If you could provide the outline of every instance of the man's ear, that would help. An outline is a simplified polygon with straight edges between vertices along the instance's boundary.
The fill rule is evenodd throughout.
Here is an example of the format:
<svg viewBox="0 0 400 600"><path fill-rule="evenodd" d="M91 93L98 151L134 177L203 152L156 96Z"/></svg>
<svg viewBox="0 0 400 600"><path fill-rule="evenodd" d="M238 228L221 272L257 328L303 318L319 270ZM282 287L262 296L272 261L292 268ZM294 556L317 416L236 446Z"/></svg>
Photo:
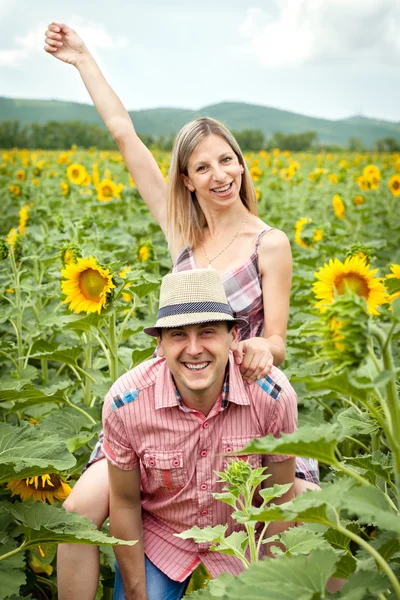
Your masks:
<svg viewBox="0 0 400 600"><path fill-rule="evenodd" d="M230 347L231 350L235 350L236 349L239 337L239 333L238 326L235 324L232 328L230 332L232 337L232 339Z"/></svg>
<svg viewBox="0 0 400 600"><path fill-rule="evenodd" d="M157 337L158 358L159 357L165 357L165 355L162 346L162 341L161 337Z"/></svg>
<svg viewBox="0 0 400 600"><path fill-rule="evenodd" d="M194 186L190 183L190 180L188 176L182 173L181 172L180 177L184 184L190 192L194 192L195 190Z"/></svg>

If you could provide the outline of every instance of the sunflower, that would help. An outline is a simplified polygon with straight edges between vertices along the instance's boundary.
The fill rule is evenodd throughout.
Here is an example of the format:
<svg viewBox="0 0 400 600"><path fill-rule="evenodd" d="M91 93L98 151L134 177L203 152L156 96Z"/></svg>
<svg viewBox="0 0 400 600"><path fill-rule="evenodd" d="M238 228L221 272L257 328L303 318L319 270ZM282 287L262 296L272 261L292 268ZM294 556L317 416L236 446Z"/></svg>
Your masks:
<svg viewBox="0 0 400 600"><path fill-rule="evenodd" d="M36 178L32 178L31 183L35 186L39 186L40 184L40 180Z"/></svg>
<svg viewBox="0 0 400 600"><path fill-rule="evenodd" d="M79 313L83 311L87 313L97 312L100 313L107 303L107 296L115 286L110 275L109 270L101 267L91 255L89 258L77 258L76 264L68 264L62 271L62 275L65 279L61 284L62 291L67 296L62 304L69 304L69 309Z"/></svg>
<svg viewBox="0 0 400 600"><path fill-rule="evenodd" d="M61 260L64 267L71 264L76 264L77 259L81 257L81 252L77 245L72 244L61 247Z"/></svg>
<svg viewBox="0 0 400 600"><path fill-rule="evenodd" d="M61 192L63 196L67 196L68 195L70 190L69 185L67 182L60 182L60 184Z"/></svg>
<svg viewBox="0 0 400 600"><path fill-rule="evenodd" d="M295 227L295 240L297 244L306 249L312 248L311 247L311 245L307 243L302 239L301 235L305 225L312 222L312 218L301 218L296 222Z"/></svg>
<svg viewBox="0 0 400 600"><path fill-rule="evenodd" d="M395 174L390 177L388 185L391 192L393 196L400 196L400 176L399 174Z"/></svg>
<svg viewBox="0 0 400 600"><path fill-rule="evenodd" d="M147 262L147 261L152 259L154 255L154 253L152 245L150 242L144 242L140 244L139 245L137 249L137 258L138 258L140 262Z"/></svg>
<svg viewBox="0 0 400 600"><path fill-rule="evenodd" d="M120 199L120 188L111 178L107 178L102 180L96 187L98 193L97 196L98 200L105 202L111 201L114 198Z"/></svg>
<svg viewBox="0 0 400 600"><path fill-rule="evenodd" d="M21 169L22 170L18 170L15 174L16 179L21 182L24 182L26 179L26 173L25 171Z"/></svg>
<svg viewBox="0 0 400 600"><path fill-rule="evenodd" d="M381 173L380 169L376 166L372 164L368 164L363 170L363 177L369 180L372 178L376 178L380 180L381 178Z"/></svg>
<svg viewBox="0 0 400 600"><path fill-rule="evenodd" d="M56 474L44 474L27 478L20 480L13 480L9 482L6 487L12 491L12 496L19 495L24 503L31 499L44 502L48 501L50 504L54 504L56 500L60 501L64 501L68 496L71 491L71 487Z"/></svg>
<svg viewBox="0 0 400 600"><path fill-rule="evenodd" d="M62 164L68 164L70 163L70 159L68 153L66 152L61 152L57 160L57 164L61 165Z"/></svg>
<svg viewBox="0 0 400 600"><path fill-rule="evenodd" d="M359 176L356 181L359 187L362 191L367 191L370 189L369 180L363 176Z"/></svg>
<svg viewBox="0 0 400 600"><path fill-rule="evenodd" d="M322 241L323 237L323 230L319 228L317 228L313 237L313 241L316 243Z"/></svg>
<svg viewBox="0 0 400 600"><path fill-rule="evenodd" d="M124 268L118 273L119 275L122 279L126 279L126 275L131 271L131 267L129 266ZM131 302L132 300L132 296L126 292L122 292L122 298L127 302ZM132 284L132 282L128 282L124 285L124 289L129 288Z"/></svg>
<svg viewBox="0 0 400 600"><path fill-rule="evenodd" d="M10 185L9 188L10 193L15 196L19 196L21 193L21 189L19 185L17 184L13 184L15 185Z"/></svg>
<svg viewBox="0 0 400 600"><path fill-rule="evenodd" d="M29 216L28 212L31 205L27 204L22 207L21 208L19 212L19 231L20 235L24 235L25 234L26 226Z"/></svg>
<svg viewBox="0 0 400 600"><path fill-rule="evenodd" d="M353 201L354 199L354 204L357 206L361 206L364 202L364 198L363 196L358 194L359 195L355 195Z"/></svg>
<svg viewBox="0 0 400 600"><path fill-rule="evenodd" d="M357 295L366 299L369 313L378 315L377 307L387 302L387 294L382 279L375 276L379 269L371 270L365 258L357 256L347 257L343 263L337 259L331 260L324 267L320 267L320 271L315 273L316 278L320 281L313 283L313 291L319 301L316 305L321 311L325 311L328 305L334 302L336 294L340 296L345 293L347 288L353 291Z"/></svg>
<svg viewBox="0 0 400 600"><path fill-rule="evenodd" d="M335 174L328 174L328 177L331 183L331 184L336 185L338 182L338 176Z"/></svg>
<svg viewBox="0 0 400 600"><path fill-rule="evenodd" d="M14 247L18 237L18 230L17 232L16 228L11 228L6 238L6 241L13 249Z"/></svg>
<svg viewBox="0 0 400 600"><path fill-rule="evenodd" d="M86 179L88 175L87 171L83 165L76 163L72 163L74 164L69 165L67 169L67 176L70 182L76 185L82 185Z"/></svg>
<svg viewBox="0 0 400 600"><path fill-rule="evenodd" d="M392 264L390 267L392 273L388 275L387 274L386 279L396 279L400 280L400 265L396 264ZM400 297L400 291L399 291L389 295L388 299L391 304L395 299Z"/></svg>
<svg viewBox="0 0 400 600"><path fill-rule="evenodd" d="M333 207L335 214L338 219L342 220L344 219L345 211L345 206L339 194L335 194L332 200Z"/></svg>
<svg viewBox="0 0 400 600"><path fill-rule="evenodd" d="M257 181L261 178L263 173L260 169L257 164L254 164L250 169L250 174L253 180L253 181Z"/></svg>

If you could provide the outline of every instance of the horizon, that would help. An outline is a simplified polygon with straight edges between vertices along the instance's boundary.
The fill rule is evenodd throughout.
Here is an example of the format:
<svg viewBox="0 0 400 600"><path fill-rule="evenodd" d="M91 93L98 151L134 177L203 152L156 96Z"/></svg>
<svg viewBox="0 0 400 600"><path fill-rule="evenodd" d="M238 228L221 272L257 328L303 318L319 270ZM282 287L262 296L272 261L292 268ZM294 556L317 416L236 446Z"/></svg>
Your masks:
<svg viewBox="0 0 400 600"><path fill-rule="evenodd" d="M280 108L280 107L252 102L236 100L223 100L194 108L187 106L173 106L166 105L152 106L140 108L126 108L129 113L134 112L139 112L163 110L186 110L197 112L209 107L225 104L242 104L250 106L256 106L286 113L294 114L312 119L323 120L334 122L343 121L356 118L379 121L395 124L400 124L400 118L398 121L386 118L363 114L351 114L345 117L335 118L323 117ZM94 107L92 102L79 101L57 98L39 98L13 97L0 95L0 99L45 102L52 102L69 103Z"/></svg>

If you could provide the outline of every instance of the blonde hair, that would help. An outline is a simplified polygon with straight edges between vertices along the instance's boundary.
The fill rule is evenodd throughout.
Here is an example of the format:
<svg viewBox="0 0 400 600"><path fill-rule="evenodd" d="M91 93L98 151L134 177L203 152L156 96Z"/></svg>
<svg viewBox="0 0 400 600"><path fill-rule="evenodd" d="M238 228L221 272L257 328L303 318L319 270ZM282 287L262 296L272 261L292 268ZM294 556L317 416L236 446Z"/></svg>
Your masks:
<svg viewBox="0 0 400 600"><path fill-rule="evenodd" d="M167 219L168 227L168 238L170 246L177 251L183 246L196 247L203 239L203 230L206 224L206 219L194 192L190 192L182 181L181 174L187 175L188 162L191 155L198 145L209 135L216 135L224 139L232 148L244 170L243 172L240 193L241 200L251 213L258 215L258 206L254 186L248 169L238 143L226 127L212 118L204 117L195 120L185 125L177 135L172 152L168 183Z"/></svg>

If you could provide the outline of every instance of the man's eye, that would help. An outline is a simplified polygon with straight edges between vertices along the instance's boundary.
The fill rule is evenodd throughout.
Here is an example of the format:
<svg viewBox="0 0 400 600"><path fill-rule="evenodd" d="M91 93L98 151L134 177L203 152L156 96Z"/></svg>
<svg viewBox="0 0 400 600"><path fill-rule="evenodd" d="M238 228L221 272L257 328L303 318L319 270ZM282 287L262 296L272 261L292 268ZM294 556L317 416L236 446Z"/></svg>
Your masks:
<svg viewBox="0 0 400 600"><path fill-rule="evenodd" d="M215 333L214 330L203 330L202 333L202 335L209 336L213 335Z"/></svg>
<svg viewBox="0 0 400 600"><path fill-rule="evenodd" d="M183 337L183 333L181 332L174 332L170 335L175 338Z"/></svg>

